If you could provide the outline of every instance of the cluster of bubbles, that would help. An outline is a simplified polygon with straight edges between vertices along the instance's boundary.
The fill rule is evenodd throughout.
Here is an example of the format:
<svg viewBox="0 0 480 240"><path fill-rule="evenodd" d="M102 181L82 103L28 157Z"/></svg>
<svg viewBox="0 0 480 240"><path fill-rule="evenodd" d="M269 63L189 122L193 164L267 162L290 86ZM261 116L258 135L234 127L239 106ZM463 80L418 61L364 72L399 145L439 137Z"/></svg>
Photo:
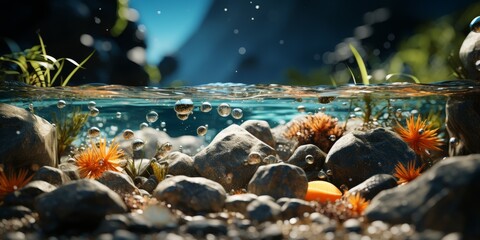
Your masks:
<svg viewBox="0 0 480 240"><path fill-rule="evenodd" d="M194 107L194 105L191 99L179 99L175 104L174 109L176 113L178 119L182 120L183 121L187 119L192 112Z"/></svg>

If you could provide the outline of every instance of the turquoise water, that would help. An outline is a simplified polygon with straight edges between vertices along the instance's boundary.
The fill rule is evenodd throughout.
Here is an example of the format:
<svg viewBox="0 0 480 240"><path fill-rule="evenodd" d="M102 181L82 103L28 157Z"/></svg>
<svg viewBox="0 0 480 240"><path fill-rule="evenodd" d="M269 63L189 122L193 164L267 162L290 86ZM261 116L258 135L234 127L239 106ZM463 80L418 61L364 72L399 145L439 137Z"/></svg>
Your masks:
<svg viewBox="0 0 480 240"><path fill-rule="evenodd" d="M401 121L412 114L426 116L434 113L441 122L445 119L445 101L449 95L479 90L479 86L472 82L463 81L461 82L445 82L426 85L403 83L364 86L360 85L349 85L337 87L324 86L306 87L278 85L250 85L226 83L176 88L132 87L113 85L96 85L60 88L38 88L27 86L4 86L0 88L1 97L0 102L7 103L30 110L49 121L52 121L52 113L69 113L77 106L84 112L90 112L88 105L93 101L98 111L98 115L90 117L79 138L84 140L89 128L96 126L104 137L112 138L126 129L137 130L141 128L141 124L166 132L172 137L191 135L201 137L208 142L220 131L231 124L240 124L251 119L267 121L272 128L285 124L294 118L302 115L313 114L320 111L337 118L342 123L355 120L367 122L365 116L370 108L369 126L390 126L397 121ZM193 104L193 109L186 120L179 119L175 111L175 103L182 99L190 99ZM225 103L232 109L240 109L234 111L237 115L231 113L222 117L218 112L218 106ZM147 115L152 111L158 114L158 120L151 122L147 122ZM208 112L200 111L203 102L209 102L213 108ZM197 128L201 126L206 126L208 130L204 136L198 136ZM57 106L61 99L67 104L62 109ZM439 124L443 130L445 124ZM240 110L244 115L238 114Z"/></svg>

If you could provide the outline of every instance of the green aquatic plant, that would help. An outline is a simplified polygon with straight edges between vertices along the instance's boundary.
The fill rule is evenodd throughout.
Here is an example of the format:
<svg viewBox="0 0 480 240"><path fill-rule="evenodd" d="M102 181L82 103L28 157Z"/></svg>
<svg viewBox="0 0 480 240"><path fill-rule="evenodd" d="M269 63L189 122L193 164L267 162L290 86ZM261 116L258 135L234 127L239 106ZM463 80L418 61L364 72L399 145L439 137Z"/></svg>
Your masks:
<svg viewBox="0 0 480 240"><path fill-rule="evenodd" d="M364 85L368 85L370 84L368 75L366 67L364 62L361 56L355 47L351 44L349 44L349 48L350 48L355 59L359 70L360 72L361 80ZM353 73L349 67L349 69L352 75L354 81L356 85L357 83L353 74Z"/></svg>
<svg viewBox="0 0 480 240"><path fill-rule="evenodd" d="M81 113L80 108L76 108L69 114L65 113L67 112L62 112L59 117L54 111L52 114L52 122L56 125L58 148L58 154L60 160L60 157L72 143L76 138L80 132L87 121L89 116L89 113Z"/></svg>
<svg viewBox="0 0 480 240"><path fill-rule="evenodd" d="M55 58L47 54L45 45L40 35L38 35L40 44L32 47L23 51L6 54L0 57L0 81L13 80L19 81L31 85L41 87L52 87L61 76L62 69L67 61L76 67L68 74L66 78L60 80L60 86L66 86L75 73L91 58L94 53L94 51L87 56L82 62L78 63L74 60L70 58Z"/></svg>

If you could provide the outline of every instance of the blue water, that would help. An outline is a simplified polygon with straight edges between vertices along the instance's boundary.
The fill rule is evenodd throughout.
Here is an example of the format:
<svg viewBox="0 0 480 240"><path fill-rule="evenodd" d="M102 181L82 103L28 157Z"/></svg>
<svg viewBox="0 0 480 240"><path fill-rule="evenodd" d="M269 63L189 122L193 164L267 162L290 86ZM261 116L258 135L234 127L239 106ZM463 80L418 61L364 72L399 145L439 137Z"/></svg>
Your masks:
<svg viewBox="0 0 480 240"><path fill-rule="evenodd" d="M341 122L357 120L363 121L366 109L366 98L371 99L372 114L370 120L377 126L390 126L393 115L400 121L413 114L420 114L425 117L433 112L443 121L445 117L445 101L450 94L459 94L470 91L478 91L479 86L471 82L445 82L436 84L426 85L408 83L366 86L358 85L350 85L338 87L323 86L307 87L275 85L214 84L177 88L128 87L115 85L56 88L42 88L19 86L0 87L0 102L7 103L30 110L49 121L52 121L52 113L71 112L76 106L85 112L89 112L88 103L94 101L99 112L98 116L90 117L78 139L82 139L90 127L98 127L106 138L112 138L126 129L138 130L143 122L160 131L165 131L172 137L187 135L197 136L197 127L208 125L207 135L201 136L207 143L220 131L231 124L240 124L251 119L267 121L272 128L285 124L296 117L321 111L336 118ZM181 99L191 99L195 107L187 120L179 120L174 110L175 102ZM240 108L244 115L239 119L234 118L231 114L225 117L219 115L216 108L223 103L229 104L231 109ZM146 114L151 111L158 113L158 121L147 123ZM201 104L206 101L210 102L213 109L209 112L200 111ZM67 102L64 108L60 109L56 106L59 100Z"/></svg>

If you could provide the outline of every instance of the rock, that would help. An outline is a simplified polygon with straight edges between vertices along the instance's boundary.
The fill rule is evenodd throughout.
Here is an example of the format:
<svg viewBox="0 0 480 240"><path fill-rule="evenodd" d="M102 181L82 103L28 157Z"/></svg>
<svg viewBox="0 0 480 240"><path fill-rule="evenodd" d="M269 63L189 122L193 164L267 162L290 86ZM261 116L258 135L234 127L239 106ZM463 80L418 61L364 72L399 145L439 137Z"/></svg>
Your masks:
<svg viewBox="0 0 480 240"><path fill-rule="evenodd" d="M32 177L31 181L39 180L44 181L56 186L59 186L71 181L67 174L66 174L61 170L57 168L49 166L44 166L39 169L35 173Z"/></svg>
<svg viewBox="0 0 480 240"><path fill-rule="evenodd" d="M364 213L369 221L380 220L391 224L410 223L414 225L416 230L423 231L427 229L440 231L444 233L460 232L465 239L480 239L480 221L477 219L480 214L480 209L474 189L480 189L480 154L471 154L473 155L450 157L442 160L434 165L421 175L414 180L404 185L383 191L374 197Z"/></svg>
<svg viewBox="0 0 480 240"><path fill-rule="evenodd" d="M464 40L460 48L459 53L459 57L466 72L468 79L476 80L480 80L480 75L479 66L477 66L477 61L480 60L480 33L471 31Z"/></svg>
<svg viewBox="0 0 480 240"><path fill-rule="evenodd" d="M227 233L227 226L225 222L220 220L214 219L200 219L198 220L193 220L186 223L185 228L185 232L197 237L203 237L208 234L211 234L215 236L219 236L226 235Z"/></svg>
<svg viewBox="0 0 480 240"><path fill-rule="evenodd" d="M55 186L45 181L39 180L32 180L26 185L13 193L6 195L4 201L4 205L22 205L32 209L34 208L34 201L35 197L39 196L40 194L50 192L56 189Z"/></svg>
<svg viewBox="0 0 480 240"><path fill-rule="evenodd" d="M186 154L181 152L176 151L172 152L171 152L161 159L158 161L166 161L168 164L168 172L166 173L173 175L183 175L191 177L195 177L199 176L199 175L195 169L193 162L193 158Z"/></svg>
<svg viewBox="0 0 480 240"><path fill-rule="evenodd" d="M275 148L276 144L271 131L269 125L267 121L259 120L247 120L240 125L240 126L246 130L254 136L265 143L273 148Z"/></svg>
<svg viewBox="0 0 480 240"><path fill-rule="evenodd" d="M256 199L258 196L254 194L250 193L243 193L245 194L228 195L225 202L225 209L232 212L238 212L243 214L244 216L246 213L246 209L249 203Z"/></svg>
<svg viewBox="0 0 480 240"><path fill-rule="evenodd" d="M281 160L286 161L290 158L297 147L298 143L299 142L295 139L290 139L285 137L284 134L287 130L287 126L285 125L279 125L270 130L271 131L273 136L276 144L275 148L278 156Z"/></svg>
<svg viewBox="0 0 480 240"><path fill-rule="evenodd" d="M19 219L23 218L28 215L32 214L32 210L24 206L0 206L0 219L4 220L4 219L8 220L9 219L17 218Z"/></svg>
<svg viewBox="0 0 480 240"><path fill-rule="evenodd" d="M305 144L307 145L302 145L297 148L292 155L286 162L287 163L292 164L301 168L305 171L308 181L318 180L318 172L323 168L325 163L326 155L320 148L313 144ZM312 162L306 158L309 154L312 158Z"/></svg>
<svg viewBox="0 0 480 240"><path fill-rule="evenodd" d="M152 175L139 187L142 189L143 189L149 193L153 193L153 192L157 186L158 185L158 181L154 175Z"/></svg>
<svg viewBox="0 0 480 240"><path fill-rule="evenodd" d="M142 139L145 144L142 150L134 152L143 158L147 159L151 159L156 156L158 148L163 144L168 143L172 144L172 148L171 151L179 151L181 145L181 151L186 154L193 156L197 151L204 143L203 139L198 137L190 136L183 136L175 138L171 137L165 132L156 130L150 127L147 127L140 130L134 131L134 137L125 141L121 133L116 136L117 137L120 148L125 151L129 156L133 155L132 142L136 139Z"/></svg>
<svg viewBox="0 0 480 240"><path fill-rule="evenodd" d="M63 172L72 180L79 180L80 178L78 171L78 167L74 164L69 162L65 162L58 165L58 169L59 169Z"/></svg>
<svg viewBox="0 0 480 240"><path fill-rule="evenodd" d="M35 170L43 166L56 166L58 161L57 150L56 128L46 120L21 108L8 104L0 103L0 164L3 164L5 168L11 167L14 169L22 168Z"/></svg>
<svg viewBox="0 0 480 240"><path fill-rule="evenodd" d="M332 183L339 187L343 184L350 188L357 185L376 174L392 174L396 164L401 163L405 166L411 161L416 159L415 154L401 138L395 133L389 130L382 128L378 128L367 132L355 131L346 134L336 141L327 155L325 164L325 168L331 170L333 175L331 179Z"/></svg>
<svg viewBox="0 0 480 240"><path fill-rule="evenodd" d="M244 165L247 160L250 153L255 152L259 154L263 158L269 155L275 155L275 150L271 147L261 141L244 129L236 124L233 124L218 133L208 146L203 149L194 156L194 166L197 172L203 177L210 179L219 183L228 191L232 189L235 190L245 188L258 167L258 164L254 165Z"/></svg>
<svg viewBox="0 0 480 240"><path fill-rule="evenodd" d="M307 213L312 213L316 211L316 206L315 206L313 201L308 202L302 199L292 198L283 198L283 202L281 205L281 214L283 219L287 220L291 218L303 218L304 214ZM278 203L280 202L280 198L277 202Z"/></svg>
<svg viewBox="0 0 480 240"><path fill-rule="evenodd" d="M371 200L374 197L380 192L384 190L392 188L397 186L397 180L392 175L388 174L376 174L354 187L347 191L351 194L358 194L367 200Z"/></svg>
<svg viewBox="0 0 480 240"><path fill-rule="evenodd" d="M362 229L362 224L359 220L354 218L349 218L351 219L347 219L343 224L343 226L347 232L350 232L361 233Z"/></svg>
<svg viewBox="0 0 480 240"><path fill-rule="evenodd" d="M139 194L139 190L138 189L134 184L130 177L125 174L120 173L118 172L107 170L102 175L97 181L108 187L115 192L121 195L126 195Z"/></svg>
<svg viewBox="0 0 480 240"><path fill-rule="evenodd" d="M127 207L119 195L104 185L95 180L87 179L74 181L61 186L55 190L41 195L36 198L34 206L39 216L39 224L43 231L48 233L66 231L84 231L95 228L107 214L116 213L123 213L127 211Z"/></svg>
<svg viewBox="0 0 480 240"><path fill-rule="evenodd" d="M452 95L447 99L446 108L446 128L450 137L449 146L449 156L469 155L468 154L480 153L480 135L476 133L480 132L480 127L478 123L480 120L480 96L475 92L470 93L464 93L457 95Z"/></svg>
<svg viewBox="0 0 480 240"><path fill-rule="evenodd" d="M216 182L202 177L189 177L180 175L167 178L158 184L152 195L159 201L164 201L173 206L171 207L178 209L187 214L198 214L222 211L226 197L226 193L223 187Z"/></svg>
<svg viewBox="0 0 480 240"><path fill-rule="evenodd" d="M276 199L283 197L297 198L304 199L308 186L308 182L305 173L301 168L294 165L283 163L276 163L263 166L260 166L255 173L248 185L248 191L258 195L268 195Z"/></svg>
<svg viewBox="0 0 480 240"><path fill-rule="evenodd" d="M280 217L281 211L281 207L275 202L267 198L258 198L249 204L248 203L246 216L252 221L257 223L261 223L267 221L275 221L279 219Z"/></svg>

